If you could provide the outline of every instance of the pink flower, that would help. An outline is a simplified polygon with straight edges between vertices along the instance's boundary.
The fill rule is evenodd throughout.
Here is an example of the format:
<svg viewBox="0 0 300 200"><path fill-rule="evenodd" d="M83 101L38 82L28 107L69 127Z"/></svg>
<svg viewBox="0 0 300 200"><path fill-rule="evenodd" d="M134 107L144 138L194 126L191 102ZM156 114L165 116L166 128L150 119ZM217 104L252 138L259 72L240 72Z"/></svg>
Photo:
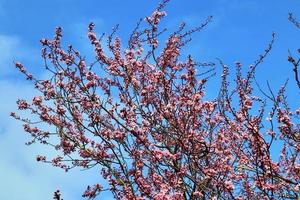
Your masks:
<svg viewBox="0 0 300 200"><path fill-rule="evenodd" d="M37 106L40 106L42 102L42 97L41 96L37 96L33 98L33 104Z"/></svg>
<svg viewBox="0 0 300 200"><path fill-rule="evenodd" d="M19 100L17 101L18 107L18 109L22 110L27 109L29 108L29 104L24 100Z"/></svg>
<svg viewBox="0 0 300 200"><path fill-rule="evenodd" d="M41 161L46 161L46 157L41 155L38 155L36 158L36 159L38 162Z"/></svg>

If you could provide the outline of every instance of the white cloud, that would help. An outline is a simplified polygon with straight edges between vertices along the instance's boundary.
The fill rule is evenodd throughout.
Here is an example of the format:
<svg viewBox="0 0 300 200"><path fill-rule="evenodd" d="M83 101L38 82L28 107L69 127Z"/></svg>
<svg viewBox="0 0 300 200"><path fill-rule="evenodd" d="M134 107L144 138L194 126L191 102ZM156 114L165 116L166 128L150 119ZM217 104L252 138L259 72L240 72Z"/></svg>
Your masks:
<svg viewBox="0 0 300 200"><path fill-rule="evenodd" d="M16 36L1 35L0 33L0 48L1 52L0 63L0 77L9 76L13 76L16 71L14 68L14 62L21 60L26 62L30 62L32 63L36 61L39 55L40 55L39 50L31 48L31 47L26 44L26 43Z"/></svg>
<svg viewBox="0 0 300 200"><path fill-rule="evenodd" d="M35 156L41 152L50 155L54 155L54 150L47 146L37 144L29 146L29 147L24 144L29 138L24 132L20 123L17 122L9 116L9 112L16 110L15 100L20 97L27 98L34 95L35 91L27 84L20 82L14 83L0 80L0 92L5 95L1 96L0 113L0 175L1 179L0 186L2 192L0 194L0 199L19 200L17 199L29 200L52 199L53 192L58 188L62 190L64 199L80 199L82 193L88 184L94 184L102 179L98 170L94 169L85 171L75 170L66 173L62 170L43 163L36 163Z"/></svg>
<svg viewBox="0 0 300 200"><path fill-rule="evenodd" d="M10 63L12 56L15 52L14 51L18 45L19 42L17 38L3 35L0 35L0 39L1 55L0 63L1 75L6 75L10 73L11 71L9 67L6 65L11 65L12 63L12 62Z"/></svg>
<svg viewBox="0 0 300 200"><path fill-rule="evenodd" d="M29 148L24 144L28 139L24 133L19 123L9 117L10 111L16 110L15 101L18 97L25 97L34 93L27 85L20 83L12 83L5 81L0 81L0 90L3 95L1 99L0 111L0 125L1 129L0 136L0 155L1 159L0 164L0 170L1 182L0 187L2 192L0 194L0 199L22 199L26 200L45 199L51 199L52 192L56 189L52 182L54 177L58 177L62 173L56 170L52 170L47 167L42 167L37 163L35 161L34 157L37 152L37 148Z"/></svg>
<svg viewBox="0 0 300 200"><path fill-rule="evenodd" d="M55 155L55 150L50 147L43 145L33 145L28 147L24 144L30 139L24 132L21 124L9 116L11 111L16 111L17 109L15 102L19 98L31 99L36 93L32 85L27 84L30 82L18 81L18 77L23 77L13 66L13 61L18 60L25 61L30 64L35 63L39 55L37 50L27 45L23 45L18 37L12 36L0 35L0 48L1 52L0 63L0 91L1 95L0 112L0 178L0 199L4 199L17 200L21 199L26 200L52 199L53 192L57 189L62 189L63 199L82 199L81 195L87 185L91 185L101 181L101 176L98 170L94 169L85 171L81 171L76 169L66 173L62 170L46 164L36 162L35 156L41 153ZM45 76L43 73L41 77Z"/></svg>

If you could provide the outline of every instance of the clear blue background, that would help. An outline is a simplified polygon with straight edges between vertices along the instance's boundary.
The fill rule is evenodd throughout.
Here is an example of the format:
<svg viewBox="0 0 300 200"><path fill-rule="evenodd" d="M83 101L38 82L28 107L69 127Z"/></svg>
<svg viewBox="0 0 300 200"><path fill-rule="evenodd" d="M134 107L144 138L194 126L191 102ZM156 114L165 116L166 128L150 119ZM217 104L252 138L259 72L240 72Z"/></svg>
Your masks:
<svg viewBox="0 0 300 200"><path fill-rule="evenodd" d="M100 0L88 0L84 1L68 0L0 0L0 157L0 199L19 200L17 199L29 200L52 199L52 193L58 188L63 190L64 199L79 199L87 184L94 184L101 180L97 169L82 172L77 169L66 174L59 169L44 165L35 161L35 157L40 151L53 156L53 149L38 145L28 147L23 144L30 138L23 133L21 124L9 118L9 113L16 110L15 101L19 98L31 99L35 92L30 83L25 81L21 74L14 69L13 61L22 61L30 71L41 77L46 76L40 57L40 48L39 40L44 37L51 38L55 27L59 26L63 27L64 41L73 45L89 56L91 52L86 38L87 24L92 21L96 24L96 31L100 33L110 31L112 26L120 24L119 34L124 42L138 19L150 14L159 1L145 0L112 0L108 1ZM189 47L184 49L185 54L191 54L201 61L216 61L215 58L220 58L233 69L235 60L243 63L245 67L253 63L264 50L271 38L272 31L276 32L276 40L272 52L258 69L257 74L258 81L263 85L269 80L273 89L278 89L288 77L289 78L288 93L292 108L299 105L299 94L293 77L292 66L287 62L288 48L293 52L300 47L300 30L296 29L287 19L289 11L293 13L300 18L300 1L296 0L201 0L172 0L167 7L168 16L162 23L173 31L181 21L186 21L189 27L198 26L209 14L214 16L213 22L203 31L194 35L193 40ZM105 199L113 199L108 194ZM210 95L216 91L209 91Z"/></svg>

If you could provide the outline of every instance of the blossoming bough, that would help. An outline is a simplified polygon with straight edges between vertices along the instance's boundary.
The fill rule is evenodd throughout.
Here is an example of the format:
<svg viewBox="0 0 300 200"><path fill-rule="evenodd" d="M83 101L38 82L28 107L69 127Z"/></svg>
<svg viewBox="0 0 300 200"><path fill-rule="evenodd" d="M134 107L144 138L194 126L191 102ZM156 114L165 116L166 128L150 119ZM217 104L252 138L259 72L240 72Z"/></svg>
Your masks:
<svg viewBox="0 0 300 200"><path fill-rule="evenodd" d="M299 159L300 144L299 125L299 110L292 112L286 101L285 91L286 83L275 95L270 89L271 95L264 94L261 98L253 96L253 86L256 68L272 48L273 39L263 55L250 68L246 76L242 75L241 64L236 62L236 77L233 85L229 85L229 68L220 61L223 70L219 95L210 101L205 95L206 82L214 75L214 63L196 63L190 55L184 60L180 54L183 48L190 40L191 34L204 28L210 21L211 16L199 27L186 31L184 23L163 43L159 42L159 36L166 31L158 28L160 21L166 14L163 10L168 0L164 0L151 16L146 18L145 27L140 21L129 38L127 47L122 46L120 37L115 37L116 29L108 37L107 46L110 54L104 53L103 36L98 39L94 31L94 23L88 26L88 37L94 48L95 60L90 63L76 50L71 46L64 50L61 44L62 32L61 28L56 28L54 40L42 39L42 54L46 68L50 73L49 79L40 80L28 73L24 66L18 62L16 66L35 86L42 95L34 97L32 102L17 100L19 110L29 110L33 116L37 116L39 121L25 119L12 112L13 117L24 122L24 130L32 136L32 140L28 144L39 142L52 146L62 155L49 160L43 155L37 157L38 161L47 162L67 170L76 167L89 168L98 167L110 187L105 188L99 184L88 186L83 196L92 199L103 191L109 190L116 199L154 199L158 200L167 199L299 199L300 168ZM276 139L283 143L279 160L272 158L270 150ZM54 132L41 129L38 125L43 123L55 128ZM201 73L196 71L202 66L207 66L207 70ZM50 142L52 137L60 140L54 144ZM267 103L270 108L269 114L264 111ZM61 199L59 191L54 194L56 199ZM237 99L238 103L234 103L232 99Z"/></svg>

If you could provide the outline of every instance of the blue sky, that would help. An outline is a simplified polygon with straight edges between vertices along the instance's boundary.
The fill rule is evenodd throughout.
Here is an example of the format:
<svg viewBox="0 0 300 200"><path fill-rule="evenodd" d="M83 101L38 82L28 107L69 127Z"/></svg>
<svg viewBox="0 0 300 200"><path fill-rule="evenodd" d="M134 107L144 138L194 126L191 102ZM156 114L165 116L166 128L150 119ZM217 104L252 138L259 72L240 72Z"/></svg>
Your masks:
<svg viewBox="0 0 300 200"><path fill-rule="evenodd" d="M59 169L36 162L35 157L40 151L53 156L53 151L43 146L37 145L28 147L23 144L29 139L23 132L21 124L11 119L9 113L16 110L15 101L19 98L31 99L35 92L33 88L13 66L13 61L22 61L30 71L41 77L46 76L40 57L40 48L39 39L46 37L52 37L54 28L58 26L63 27L64 41L73 45L89 56L91 52L86 37L87 24L91 21L95 22L97 33L109 32L114 24L120 24L119 34L124 41L140 17L144 17L152 12L159 1L149 0L112 0L108 1L96 0L77 1L73 0L53 0L49 1L27 0L0 0L0 98L0 199L19 200L17 199L30 200L51 199L52 192L59 188L63 190L64 199L79 199L87 184L92 184L99 181L99 172L95 169L88 171L75 170L66 174ZM240 61L246 66L254 62L270 41L272 32L276 32L276 40L271 54L258 69L257 76L260 83L264 85L268 79L273 88L277 89L286 79L290 78L288 90L289 99L293 106L299 106L299 93L294 82L291 66L287 61L288 49L295 52L300 46L300 30L296 29L287 19L288 13L293 12L300 20L300 1L296 0L201 0L172 0L167 7L168 17L163 21L164 25L172 30L181 22L185 21L190 27L198 25L209 15L215 16L213 22L202 32L195 34L192 42L189 47L184 49L186 54L190 54L202 61L216 61L215 58L219 58L234 69L234 61ZM108 194L103 199L112 199Z"/></svg>

